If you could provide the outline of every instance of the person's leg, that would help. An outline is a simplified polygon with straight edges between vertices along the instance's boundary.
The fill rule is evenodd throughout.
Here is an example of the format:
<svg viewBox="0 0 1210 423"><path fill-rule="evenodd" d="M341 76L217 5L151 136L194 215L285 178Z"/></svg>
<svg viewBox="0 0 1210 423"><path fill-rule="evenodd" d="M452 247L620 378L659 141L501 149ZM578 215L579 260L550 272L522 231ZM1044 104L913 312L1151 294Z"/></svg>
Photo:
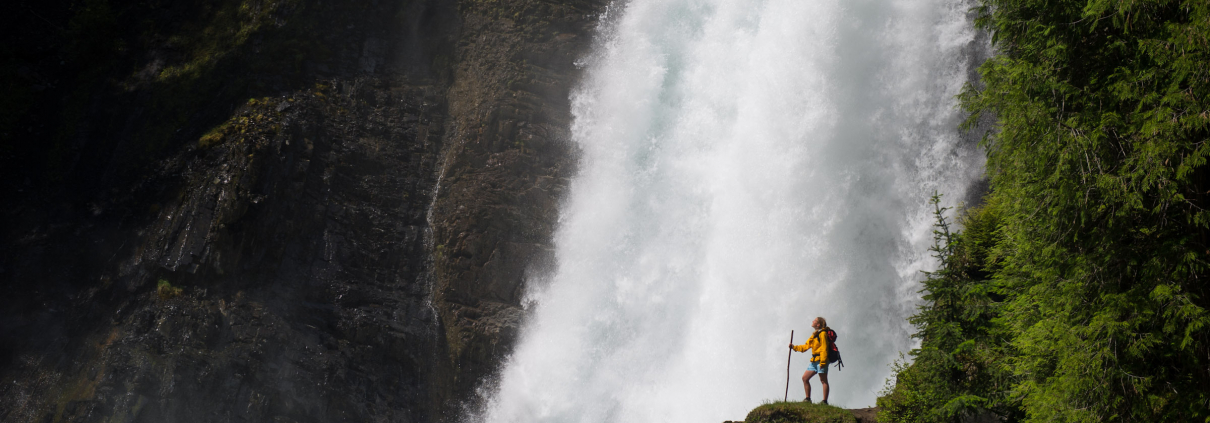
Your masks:
<svg viewBox="0 0 1210 423"><path fill-rule="evenodd" d="M811 387L808 381L817 373L814 371L808 370L803 374L802 378L805 394L808 399L811 397Z"/></svg>
<svg viewBox="0 0 1210 423"><path fill-rule="evenodd" d="M829 390L828 377L827 373L819 373L820 378L822 387L822 400L827 401L829 394Z"/></svg>

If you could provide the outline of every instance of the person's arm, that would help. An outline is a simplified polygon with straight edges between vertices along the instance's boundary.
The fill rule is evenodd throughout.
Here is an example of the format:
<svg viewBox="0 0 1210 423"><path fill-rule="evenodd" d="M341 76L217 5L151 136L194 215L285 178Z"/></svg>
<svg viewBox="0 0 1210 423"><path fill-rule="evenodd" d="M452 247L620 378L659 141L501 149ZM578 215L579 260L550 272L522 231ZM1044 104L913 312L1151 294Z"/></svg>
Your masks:
<svg viewBox="0 0 1210 423"><path fill-rule="evenodd" d="M819 343L816 352L819 356L821 365L828 363L828 354L830 350L830 347L826 331L820 331L819 336Z"/></svg>
<svg viewBox="0 0 1210 423"><path fill-rule="evenodd" d="M808 350L809 348L808 346L809 342L801 345L796 345L790 344L789 347L795 351L798 352L804 352Z"/></svg>

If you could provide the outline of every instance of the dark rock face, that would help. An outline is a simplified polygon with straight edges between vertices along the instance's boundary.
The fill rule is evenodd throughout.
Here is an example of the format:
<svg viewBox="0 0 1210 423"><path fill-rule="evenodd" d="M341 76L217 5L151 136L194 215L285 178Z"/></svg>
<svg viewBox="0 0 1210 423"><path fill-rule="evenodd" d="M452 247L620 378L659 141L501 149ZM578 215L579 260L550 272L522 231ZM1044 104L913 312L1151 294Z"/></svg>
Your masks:
<svg viewBox="0 0 1210 423"><path fill-rule="evenodd" d="M210 15L217 21L228 8L252 15L234 26L251 34L229 42L227 53L207 62L174 50L172 32L196 27L193 3L145 10L111 1L109 19L146 18L132 24L131 35L165 31L99 76L81 70L65 71L50 95L83 97L88 107L59 112L53 102L43 102L15 123L3 121L5 182L0 278L7 293L0 301L0 421L52 421L439 421L456 419L511 347L523 315L519 304L526 276L547 266L556 207L574 163L567 137L568 92L578 75L573 61L586 50L599 1L414 1L335 5L306 1L228 1ZM76 128L69 132L29 129L29 133L59 140L50 147L30 146L11 136L14 127L50 128L56 125ZM187 83L163 82L164 69L189 69L189 62L205 70ZM33 55L6 59L37 70L56 57Z"/></svg>
<svg viewBox="0 0 1210 423"><path fill-rule="evenodd" d="M569 136L570 119L569 90L577 74L574 62L588 46L594 14L603 4L591 1L538 2L523 1L502 3L465 3L454 81L449 96L450 116L442 181L433 204L433 229L436 246L434 269L436 285L434 294L448 343L457 397L469 398L470 392L511 348L522 318L521 303L526 276L540 273L551 264L549 242L557 216L557 206L574 165Z"/></svg>
<svg viewBox="0 0 1210 423"><path fill-rule="evenodd" d="M18 350L5 376L19 382L7 388L5 399L29 399L4 408L17 412L15 421L52 420L88 421L112 416L133 421L197 421L236 420L340 421L368 418L422 422L435 418L432 385L441 337L429 293L427 212L444 118L443 108L426 87L387 86L375 79L355 79L340 87L302 93L241 108L234 120L262 118L263 122L244 124L219 145L204 148L166 164L165 174L180 174L184 182L150 222L127 240L135 246L114 252L121 261L101 275L101 284L72 298L55 317L67 332ZM184 293L164 298L151 289L161 278ZM42 349L63 341L74 351L60 355ZM47 244L73 243L51 234ZM61 361L52 367L40 360L49 357ZM411 119L412 125L391 124Z"/></svg>

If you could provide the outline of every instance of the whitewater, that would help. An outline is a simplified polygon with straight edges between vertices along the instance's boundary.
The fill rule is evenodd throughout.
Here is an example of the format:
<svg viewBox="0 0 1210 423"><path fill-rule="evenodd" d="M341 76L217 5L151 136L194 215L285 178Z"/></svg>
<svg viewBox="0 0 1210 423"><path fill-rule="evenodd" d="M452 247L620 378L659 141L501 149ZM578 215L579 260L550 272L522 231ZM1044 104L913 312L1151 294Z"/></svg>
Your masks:
<svg viewBox="0 0 1210 423"><path fill-rule="evenodd" d="M806 340L813 317L824 316L837 333L846 368L831 371L831 404L852 408L871 406L891 373L891 364L914 345L907 319L919 304L921 272L936 265L930 256L932 212L927 200L934 191L944 193L947 206L962 201L981 177L984 157L979 147L956 127L963 117L955 99L986 48L969 21L970 0L633 0L611 4L601 20L593 52L581 61L585 77L572 95L573 133L579 168L560 211L553 270L530 276L525 304L527 315L517 346L495 378L480 389L486 405L470 420L496 422L710 422L740 418L763 401L783 398L791 329L798 344ZM795 352L790 371L790 399L803 399L800 377L810 356Z"/></svg>

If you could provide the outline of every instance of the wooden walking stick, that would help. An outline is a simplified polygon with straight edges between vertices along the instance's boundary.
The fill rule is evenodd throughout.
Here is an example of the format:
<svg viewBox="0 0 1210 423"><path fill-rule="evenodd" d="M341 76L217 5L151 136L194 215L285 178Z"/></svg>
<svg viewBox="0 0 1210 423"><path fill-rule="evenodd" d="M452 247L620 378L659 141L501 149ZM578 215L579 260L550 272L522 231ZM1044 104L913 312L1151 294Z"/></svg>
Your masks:
<svg viewBox="0 0 1210 423"><path fill-rule="evenodd" d="M788 387L790 376L790 360L793 352L792 348L788 354L787 363L787 378L785 396L784 394L783 402L786 402L788 399ZM790 344L791 346L793 343L793 335L794 331L792 329L791 333Z"/></svg>

